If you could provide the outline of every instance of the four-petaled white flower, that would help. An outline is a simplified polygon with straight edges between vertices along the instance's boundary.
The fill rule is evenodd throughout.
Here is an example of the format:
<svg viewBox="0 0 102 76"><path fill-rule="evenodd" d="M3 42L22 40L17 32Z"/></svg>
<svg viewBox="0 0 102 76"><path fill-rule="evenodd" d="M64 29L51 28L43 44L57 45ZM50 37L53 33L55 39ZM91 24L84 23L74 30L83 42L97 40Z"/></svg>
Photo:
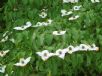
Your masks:
<svg viewBox="0 0 102 76"><path fill-rule="evenodd" d="M67 32L65 31L53 31L53 33L51 34L56 35L63 35Z"/></svg>
<svg viewBox="0 0 102 76"><path fill-rule="evenodd" d="M46 26L50 25L52 22L52 21L53 20L49 19L45 22L37 22L35 26L31 26L34 27Z"/></svg>
<svg viewBox="0 0 102 76"><path fill-rule="evenodd" d="M32 26L30 25L32 25L30 21L26 22L26 25L15 27L12 29L19 30L24 30L30 27Z"/></svg>
<svg viewBox="0 0 102 76"><path fill-rule="evenodd" d="M87 51L89 47L88 45L84 44L80 44L79 49L79 50L83 51Z"/></svg>
<svg viewBox="0 0 102 76"><path fill-rule="evenodd" d="M75 20L79 18L81 16L77 15L75 16L73 16L68 19L70 20Z"/></svg>
<svg viewBox="0 0 102 76"><path fill-rule="evenodd" d="M61 10L61 15L62 17L68 15L72 14L74 12L70 11L69 12L64 9Z"/></svg>
<svg viewBox="0 0 102 76"><path fill-rule="evenodd" d="M47 17L47 13L46 12L42 12L38 15L42 18L46 18Z"/></svg>
<svg viewBox="0 0 102 76"><path fill-rule="evenodd" d="M40 56L43 61L45 61L51 57L54 56L54 53L49 53L49 51L48 50L44 50L41 52L36 52L36 54Z"/></svg>
<svg viewBox="0 0 102 76"><path fill-rule="evenodd" d="M79 1L80 0L63 0L63 3L70 3L68 2L75 3Z"/></svg>
<svg viewBox="0 0 102 76"><path fill-rule="evenodd" d="M95 50L98 51L99 51L99 46L98 48L95 44L91 44L93 45L89 46L88 50L91 51Z"/></svg>
<svg viewBox="0 0 102 76"><path fill-rule="evenodd" d="M97 3L95 2L99 3L101 1L97 0L91 0L92 3Z"/></svg>
<svg viewBox="0 0 102 76"><path fill-rule="evenodd" d="M64 51L63 49L59 49L55 52L55 56L58 56L59 58L64 59L65 55L67 52L64 48Z"/></svg>
<svg viewBox="0 0 102 76"><path fill-rule="evenodd" d="M73 9L74 11L81 10L79 9L83 6L81 5L79 6L74 6Z"/></svg>
<svg viewBox="0 0 102 76"><path fill-rule="evenodd" d="M67 52L70 54L72 54L74 50L74 48L71 44L70 47L69 45L67 49L69 50Z"/></svg>
<svg viewBox="0 0 102 76"><path fill-rule="evenodd" d="M47 23L49 24L47 25L51 24L53 20L49 19L48 19Z"/></svg>
<svg viewBox="0 0 102 76"><path fill-rule="evenodd" d="M4 57L10 50L6 50L4 51L0 51L0 57Z"/></svg>
<svg viewBox="0 0 102 76"><path fill-rule="evenodd" d="M6 65L0 65L0 71L1 73L5 73Z"/></svg>
<svg viewBox="0 0 102 76"><path fill-rule="evenodd" d="M19 62L13 65L23 67L27 65L30 61L31 57L29 57L25 59L24 58L20 58Z"/></svg>

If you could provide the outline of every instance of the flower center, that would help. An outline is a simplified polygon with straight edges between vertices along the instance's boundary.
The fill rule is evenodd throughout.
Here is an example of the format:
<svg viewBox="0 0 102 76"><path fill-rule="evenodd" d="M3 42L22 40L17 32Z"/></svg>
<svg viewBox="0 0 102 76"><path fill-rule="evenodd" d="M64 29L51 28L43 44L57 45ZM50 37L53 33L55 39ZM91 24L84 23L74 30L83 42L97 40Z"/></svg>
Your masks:
<svg viewBox="0 0 102 76"><path fill-rule="evenodd" d="M60 50L59 52L60 56L62 53Z"/></svg>
<svg viewBox="0 0 102 76"><path fill-rule="evenodd" d="M26 62L22 61L20 62L23 64Z"/></svg>
<svg viewBox="0 0 102 76"><path fill-rule="evenodd" d="M2 52L1 50L1 54L4 54L3 50Z"/></svg>
<svg viewBox="0 0 102 76"><path fill-rule="evenodd" d="M44 53L45 58L47 55L47 53Z"/></svg>
<svg viewBox="0 0 102 76"><path fill-rule="evenodd" d="M72 50L71 46L70 48L69 46L69 50Z"/></svg>
<svg viewBox="0 0 102 76"><path fill-rule="evenodd" d="M84 45L83 47L82 45L82 49L85 49Z"/></svg>

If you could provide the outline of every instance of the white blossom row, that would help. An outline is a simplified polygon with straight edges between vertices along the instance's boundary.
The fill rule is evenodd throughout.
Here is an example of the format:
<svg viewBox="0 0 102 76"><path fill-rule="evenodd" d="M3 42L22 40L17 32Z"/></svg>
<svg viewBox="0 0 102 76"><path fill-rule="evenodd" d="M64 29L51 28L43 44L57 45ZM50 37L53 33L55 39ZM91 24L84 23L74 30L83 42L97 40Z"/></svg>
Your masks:
<svg viewBox="0 0 102 76"><path fill-rule="evenodd" d="M80 1L78 0L63 0L63 3L78 3ZM92 3L101 2L98 0L91 0Z"/></svg>
<svg viewBox="0 0 102 76"><path fill-rule="evenodd" d="M51 57L53 56L57 56L62 59L64 59L66 53L72 54L73 53L79 51L98 51L99 49L99 47L98 47L94 44L91 45L81 44L80 45L75 47L71 45L66 48L62 49L55 50L57 51L55 53L51 53L47 50L43 50L42 52L36 52L37 55L40 56L43 61L45 61Z"/></svg>

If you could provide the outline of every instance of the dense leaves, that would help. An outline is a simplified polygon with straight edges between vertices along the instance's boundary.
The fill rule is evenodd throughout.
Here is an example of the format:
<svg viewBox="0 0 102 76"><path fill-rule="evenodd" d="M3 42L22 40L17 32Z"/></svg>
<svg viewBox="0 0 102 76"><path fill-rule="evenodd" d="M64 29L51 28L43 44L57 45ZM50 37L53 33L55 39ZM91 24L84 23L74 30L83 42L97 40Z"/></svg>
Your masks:
<svg viewBox="0 0 102 76"><path fill-rule="evenodd" d="M86 76L98 76L102 75L102 61L101 63L102 57L102 51L101 53L102 48L102 0L100 0L101 2L99 3L91 3L91 0L81 0L77 3L71 4L73 3L63 4L62 0L8 0L2 8L0 2L0 41L3 37L1 36L7 31L11 32L13 33L9 35L9 39L14 38L15 42L14 43L9 40L4 43L0 43L0 50L10 49L10 51L6 56L2 58L0 56L0 64L8 65L7 66L5 74L0 74L0 76L4 76L6 73L10 76L60 76L77 76L81 75ZM41 60L41 58L37 56L35 52L40 51L47 49L51 52L55 52L56 50L60 48L64 48L71 44L74 45L78 45L81 43L90 44L95 43L98 47L99 45L100 51L98 52L78 52L71 54L72 55L67 54L64 60L61 59L57 57L52 57L46 61L45 62ZM35 28L31 27L23 31L17 31L13 29L14 27L24 25L27 21L31 21L31 22L34 26L37 22L44 21L45 21L50 18L53 20L53 21L51 25L46 27L37 27ZM69 16L63 17L61 17L61 9L65 9L68 10L72 9L74 5L82 5L82 7L80 11L76 11L75 10L74 15L80 14L80 18L74 21L70 21L68 20ZM24 67L17 67L13 65L15 63L20 59L18 58L27 57L29 56L33 57L28 65ZM54 36L53 37L52 32L56 30L65 30L67 31L65 35L61 36ZM47 11L48 15L46 19L40 19L39 14L43 8L48 9Z"/></svg>

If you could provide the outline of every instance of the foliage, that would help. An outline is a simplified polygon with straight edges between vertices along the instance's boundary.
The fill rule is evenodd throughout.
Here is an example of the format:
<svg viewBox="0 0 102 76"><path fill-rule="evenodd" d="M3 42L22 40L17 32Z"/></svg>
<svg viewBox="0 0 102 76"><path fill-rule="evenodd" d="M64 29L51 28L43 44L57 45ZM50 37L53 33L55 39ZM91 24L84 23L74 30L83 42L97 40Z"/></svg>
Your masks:
<svg viewBox="0 0 102 76"><path fill-rule="evenodd" d="M60 76L77 76L81 75L88 76L100 76L102 73L102 61L101 63L102 57L101 53L102 54L101 50L102 44L102 17L102 3L97 3L93 4L90 0L81 0L77 3L73 4L69 3L67 4L63 4L62 0L8 0L1 10L3 11L1 12L0 13L0 20L2 25L3 23L5 27L0 27L0 41L2 38L2 36L5 31L13 32L9 35L9 39L14 38L15 39L15 43L10 42L9 40L4 43L0 43L0 50L3 50L10 49L10 52L4 58L0 58L0 63L6 65L7 65L6 73L7 73L11 76ZM79 52L71 54L72 55L67 54L64 60L61 59L56 57L53 58L53 57L44 62L37 56L35 52L40 51L47 49L54 53L56 49L63 48L64 48L71 44L74 45L78 45L81 43L91 44L94 43L101 48L99 52ZM39 14L41 10L41 9L46 8L48 9L48 16L45 20L49 19L50 17L53 21L53 22L50 26L46 27L39 27L35 28L31 27L23 31L17 31L13 29L14 27L19 26L24 24L28 21L31 21L34 26L38 21L43 21L43 19L39 18ZM71 9L74 5L82 5L82 9L80 11L76 11L75 14L79 14L80 16L81 17L77 20L73 21L68 21L68 17L61 17L60 13L61 9L65 9L67 10ZM16 63L21 57L27 57L29 56L33 57L28 65L24 67L17 67L12 64ZM62 30L62 29L67 31L65 36L55 36L51 35L52 31L57 30ZM5 75L0 73L0 76L4 76ZM13 74L10 73L14 70Z"/></svg>

